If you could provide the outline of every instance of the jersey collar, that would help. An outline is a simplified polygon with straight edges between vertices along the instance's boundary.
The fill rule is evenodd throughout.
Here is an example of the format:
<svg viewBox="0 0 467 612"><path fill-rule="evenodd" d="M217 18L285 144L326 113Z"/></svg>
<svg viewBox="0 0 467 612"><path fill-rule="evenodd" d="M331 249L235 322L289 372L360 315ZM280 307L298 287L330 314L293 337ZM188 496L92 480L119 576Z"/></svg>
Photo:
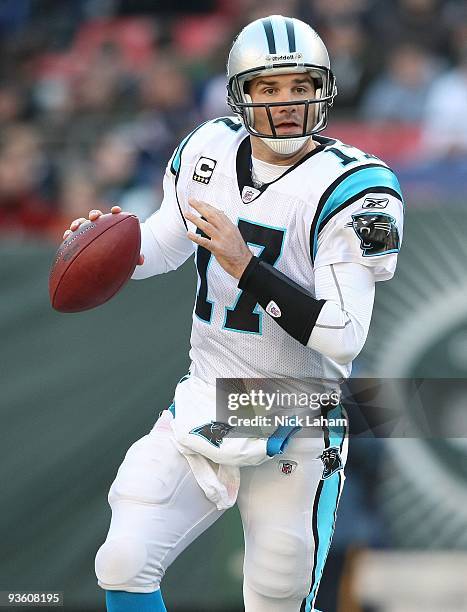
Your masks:
<svg viewBox="0 0 467 612"><path fill-rule="evenodd" d="M236 158L236 169L238 188L241 199L244 187L254 187L251 171L252 166L251 159L251 145L250 136L246 136L241 142L238 148ZM322 151L328 146L336 142L332 139L316 135L312 137L318 144L315 148L290 167L280 176L271 182L263 184L260 188L256 189L259 192L257 197L263 193L267 188L287 175L311 157Z"/></svg>

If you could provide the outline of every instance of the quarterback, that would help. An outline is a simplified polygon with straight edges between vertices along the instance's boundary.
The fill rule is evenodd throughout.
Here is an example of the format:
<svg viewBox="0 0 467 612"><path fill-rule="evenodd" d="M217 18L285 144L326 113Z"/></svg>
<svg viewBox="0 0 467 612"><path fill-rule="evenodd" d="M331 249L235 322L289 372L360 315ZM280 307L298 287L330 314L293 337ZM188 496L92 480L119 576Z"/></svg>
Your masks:
<svg viewBox="0 0 467 612"><path fill-rule="evenodd" d="M382 160L330 137L320 136L337 91L327 51L318 34L308 25L296 19L275 15L249 23L235 39L228 60L228 101L234 115L211 120L197 127L180 144L169 161L164 180L164 198L160 209L141 225L142 238L141 257L133 278L140 279L174 270L193 255L198 277L191 338L191 370L176 387L174 403L162 413L151 432L131 446L110 489L111 522L109 532L96 557L96 573L110 612L165 611L160 585L166 570L182 551L236 502L244 525L245 547L243 596L246 612L313 612L322 573L333 534L337 508L343 485L347 448L346 429L322 427L319 437L299 437L291 426L266 437L245 440L231 435L232 427L215 419L216 378L339 379L350 376L351 362L362 349L369 329L376 282L392 278L402 237L403 200L396 176ZM86 219L76 219L67 232L75 230ZM341 409L338 404L326 413L338 417ZM95 220L102 212L90 211L89 218Z"/></svg>

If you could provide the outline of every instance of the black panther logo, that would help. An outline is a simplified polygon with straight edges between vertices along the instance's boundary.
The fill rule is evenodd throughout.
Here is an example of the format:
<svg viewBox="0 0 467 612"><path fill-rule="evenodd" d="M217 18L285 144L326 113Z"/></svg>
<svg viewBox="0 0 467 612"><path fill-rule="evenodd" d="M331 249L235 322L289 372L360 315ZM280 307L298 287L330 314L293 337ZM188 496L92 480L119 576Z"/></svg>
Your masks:
<svg viewBox="0 0 467 612"><path fill-rule="evenodd" d="M367 257L381 255L392 252L398 252L400 243L399 234L395 219L390 215L383 213L362 212L362 213L352 215L352 221L347 223L345 227L352 227L356 234L360 240L360 247L363 252L363 256Z"/></svg>
<svg viewBox="0 0 467 612"><path fill-rule="evenodd" d="M190 433L193 434L198 435L204 438L210 443L216 447L219 448L223 441L223 439L234 427L222 422L212 421L210 423L206 423L191 430Z"/></svg>
<svg viewBox="0 0 467 612"><path fill-rule="evenodd" d="M342 461L340 455L339 448L335 447L330 447L325 449L319 458L322 460L324 467L322 479L326 479L333 475L336 472L343 469Z"/></svg>

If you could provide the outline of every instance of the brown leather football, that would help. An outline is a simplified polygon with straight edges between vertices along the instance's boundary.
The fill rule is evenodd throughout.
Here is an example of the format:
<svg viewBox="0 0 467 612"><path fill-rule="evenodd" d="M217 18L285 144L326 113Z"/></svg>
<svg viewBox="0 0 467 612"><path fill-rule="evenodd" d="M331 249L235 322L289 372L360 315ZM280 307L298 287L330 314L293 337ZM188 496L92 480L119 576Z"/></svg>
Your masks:
<svg viewBox="0 0 467 612"><path fill-rule="evenodd" d="M61 312L78 312L97 307L110 299L124 286L131 276L139 259L141 242L140 225L136 216L129 213L104 214L95 221L86 221L61 244L56 254L49 276L49 294L52 307Z"/></svg>

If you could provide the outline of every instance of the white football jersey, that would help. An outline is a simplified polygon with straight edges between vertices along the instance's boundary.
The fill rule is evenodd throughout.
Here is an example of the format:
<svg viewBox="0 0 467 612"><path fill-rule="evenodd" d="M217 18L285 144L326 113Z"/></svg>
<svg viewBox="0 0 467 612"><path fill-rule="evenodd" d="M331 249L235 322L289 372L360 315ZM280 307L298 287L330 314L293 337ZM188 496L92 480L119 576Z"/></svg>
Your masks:
<svg viewBox="0 0 467 612"><path fill-rule="evenodd" d="M211 253L204 248L195 246L186 235L186 224L192 232L197 229L181 215L189 209L188 197L204 201L221 210L236 224L252 252L275 267L314 295L314 270L321 266L343 262L359 263L371 269L376 281L392 278L402 237L403 201L399 184L393 172L379 159L334 139L314 136L318 146L276 180L256 190L251 177L251 139L238 118L225 117L202 124L181 142L170 161L164 181L164 200L160 210L142 225L143 236L155 237L158 245L153 252L144 253L147 258L146 270L137 271L134 277L139 278L177 268L194 252L198 281L191 338L192 373L208 383L219 377L276 377L315 378L348 376L351 364L343 366L292 338L274 320L274 307L268 315L250 295L238 289L238 281L223 270Z"/></svg>

